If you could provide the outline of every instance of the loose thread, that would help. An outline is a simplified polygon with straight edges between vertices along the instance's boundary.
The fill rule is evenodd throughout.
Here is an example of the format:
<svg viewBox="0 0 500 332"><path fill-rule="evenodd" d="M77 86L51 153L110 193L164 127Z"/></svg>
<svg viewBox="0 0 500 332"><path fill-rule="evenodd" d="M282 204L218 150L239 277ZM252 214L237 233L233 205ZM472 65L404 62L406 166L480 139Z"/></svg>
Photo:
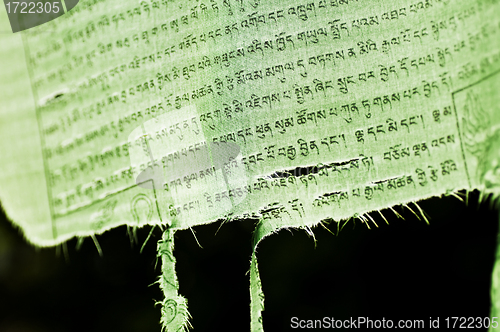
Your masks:
<svg viewBox="0 0 500 332"><path fill-rule="evenodd" d="M189 321L191 317L187 308L187 300L178 294L179 285L175 271L175 265L176 261L173 254L174 244L174 236L175 232L168 228L164 232L162 238L158 243L158 257L160 257L162 262L162 274L159 280L160 287L165 297L160 303L162 305L161 316L162 331L172 332L185 331L192 327Z"/></svg>

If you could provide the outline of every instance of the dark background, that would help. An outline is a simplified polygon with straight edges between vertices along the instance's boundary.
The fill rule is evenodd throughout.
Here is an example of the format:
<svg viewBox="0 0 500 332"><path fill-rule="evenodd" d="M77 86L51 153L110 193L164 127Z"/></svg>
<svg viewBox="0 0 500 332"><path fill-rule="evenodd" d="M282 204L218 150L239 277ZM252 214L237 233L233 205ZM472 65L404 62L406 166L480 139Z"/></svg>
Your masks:
<svg viewBox="0 0 500 332"><path fill-rule="evenodd" d="M486 203L478 204L478 193L471 193L468 206L453 197L435 198L418 203L430 217L430 225L417 219L408 209L395 208L406 220L399 219L389 210L382 211L391 224L387 226L377 213L371 213L380 227L369 230L358 221L347 223L339 234L335 224L328 227L336 236L321 227L314 228L317 244L303 231L282 231L264 240L258 248L259 265L265 297L264 326L265 331L290 331L290 319L294 316L304 319L320 319L325 316L341 319L359 316L392 319L425 319L441 317L441 325L446 316L489 316L489 292L498 225L498 213ZM67 243L67 256L60 247L39 249L27 244L20 233L1 213L0 218L0 331L123 331L160 332L160 307L154 304L163 298L156 281L160 273L160 263L156 264L156 242L162 235L157 228L141 254L140 249L151 228L140 229L137 233L138 243L131 243L125 227L120 227L97 237L103 251L101 258L92 240L87 237L80 249L76 251L76 238ZM249 331L249 264L251 252L251 234L255 221L247 220L223 225L216 235L220 222L194 228L202 250L189 230L176 233L175 252L181 294L187 297L194 331Z"/></svg>

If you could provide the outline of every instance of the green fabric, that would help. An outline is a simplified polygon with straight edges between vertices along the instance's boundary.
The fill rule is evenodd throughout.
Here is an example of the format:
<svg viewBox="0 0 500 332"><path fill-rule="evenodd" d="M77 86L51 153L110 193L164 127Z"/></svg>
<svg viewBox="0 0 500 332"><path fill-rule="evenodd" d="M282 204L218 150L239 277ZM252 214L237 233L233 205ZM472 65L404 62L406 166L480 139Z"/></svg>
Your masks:
<svg viewBox="0 0 500 332"><path fill-rule="evenodd" d="M301 4L291 0L259 2L217 1L190 3L172 1L126 2L115 0L89 0L80 2L66 14L48 23L12 34L6 12L0 12L0 78L0 182L0 198L8 216L22 230L27 240L39 246L53 246L74 237L93 236L118 226L159 225L168 229L158 247L163 264L160 282L166 298L163 304L163 327L174 331L188 327L187 302L177 292L172 243L174 231L222 220L258 218L250 267L251 329L262 330L263 297L255 251L260 240L282 228L300 228L309 232L323 220L338 222L356 217L369 227L376 226L369 213L404 204L423 216L415 203L426 198L479 189L485 196L499 194L500 72L500 5L498 1L442 0L411 1L321 0Z"/></svg>
<svg viewBox="0 0 500 332"><path fill-rule="evenodd" d="M185 298L178 295L178 283L175 271L175 258L173 254L174 243L174 232L168 229L164 231L163 238L158 243L158 255L161 259L162 265L162 274L159 280L160 286L164 294L165 298L161 303L162 307L162 316L161 321L163 328L167 331L187 331L188 327L190 327L189 318L189 313L187 310L187 302Z"/></svg>

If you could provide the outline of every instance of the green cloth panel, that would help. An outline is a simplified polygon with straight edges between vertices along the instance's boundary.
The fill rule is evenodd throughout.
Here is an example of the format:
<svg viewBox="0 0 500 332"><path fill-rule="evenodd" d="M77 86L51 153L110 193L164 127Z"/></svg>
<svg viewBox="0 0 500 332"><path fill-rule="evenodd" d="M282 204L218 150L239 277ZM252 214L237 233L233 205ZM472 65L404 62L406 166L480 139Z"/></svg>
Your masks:
<svg viewBox="0 0 500 332"><path fill-rule="evenodd" d="M250 269L251 319L253 332L262 330L263 298L255 251L260 240L282 228L299 228L310 231L323 220L341 221L354 217L373 227L370 213L402 204L421 214L416 203L422 199L478 189L485 195L498 196L500 185L500 2L482 0L370 1L366 0L268 1L212 1L195 3L172 1L126 2L115 0L80 1L66 14L47 23L13 34L5 11L0 12L0 103L0 199L8 217L19 227L28 241L39 246L53 246L75 237L94 236L121 225L168 227L163 240L158 243L163 265L160 282L166 298L163 304L163 327L174 331L188 327L187 301L177 293L172 242L174 231L222 220L258 218Z"/></svg>

